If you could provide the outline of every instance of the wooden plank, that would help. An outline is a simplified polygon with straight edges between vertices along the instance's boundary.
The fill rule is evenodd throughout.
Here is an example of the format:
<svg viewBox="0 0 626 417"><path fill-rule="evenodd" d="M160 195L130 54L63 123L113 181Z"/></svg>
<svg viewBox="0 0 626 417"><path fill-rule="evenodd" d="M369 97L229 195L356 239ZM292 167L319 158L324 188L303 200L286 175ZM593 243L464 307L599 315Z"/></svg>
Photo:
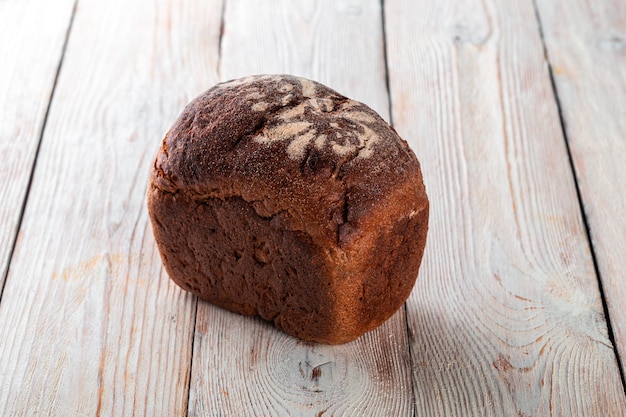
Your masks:
<svg viewBox="0 0 626 417"><path fill-rule="evenodd" d="M0 308L0 415L167 415L184 415L186 413L196 299L180 290L163 275L145 207L145 189L152 159L165 132L187 101L216 81L221 1L110 1L80 0L45 132L30 195Z"/></svg>
<svg viewBox="0 0 626 417"><path fill-rule="evenodd" d="M355 0L319 1L308 0L295 3L284 0L275 0L270 7L260 0L252 0L247 3L227 2L220 72L222 81L258 73L286 73L297 76L310 77L354 99L365 103L380 114L385 120L389 120L389 106L385 83L386 76L380 2L373 0L361 2Z"/></svg>
<svg viewBox="0 0 626 417"><path fill-rule="evenodd" d="M626 264L626 217L623 212L626 199L626 172L624 166L626 153L626 3L617 1L540 1L536 3L543 28L548 56L551 62L568 140L592 240L618 350L622 359L622 367L626 362Z"/></svg>
<svg viewBox="0 0 626 417"><path fill-rule="evenodd" d="M335 347L302 342L284 334L260 320L235 315L199 301L197 317L190 394L189 416L248 415L298 416L345 415L412 415L412 394L410 386L405 317L402 310L380 328L349 344ZM269 8L266 1L257 0L248 2L226 2L222 48L221 75L224 80L254 73L289 73L315 79L368 104L388 118L388 104L385 81L381 10L379 1L274 1Z"/></svg>
<svg viewBox="0 0 626 417"><path fill-rule="evenodd" d="M62 49L71 18L74 0L63 0L56 2L41 0L19 1L0 1L0 56L2 60L0 67L0 162L0 247L0 294L5 279L9 261L19 224L19 220L25 197L45 116L62 53Z"/></svg>
<svg viewBox="0 0 626 417"><path fill-rule="evenodd" d="M421 160L431 203L430 233L421 277L407 305L417 415L468 416L540 416L626 416L626 403L613 348L608 337L599 291L580 213L573 177L545 62L532 2L528 0L492 2L451 0L431 1L400 0L385 3L393 119L399 133L407 138Z"/></svg>

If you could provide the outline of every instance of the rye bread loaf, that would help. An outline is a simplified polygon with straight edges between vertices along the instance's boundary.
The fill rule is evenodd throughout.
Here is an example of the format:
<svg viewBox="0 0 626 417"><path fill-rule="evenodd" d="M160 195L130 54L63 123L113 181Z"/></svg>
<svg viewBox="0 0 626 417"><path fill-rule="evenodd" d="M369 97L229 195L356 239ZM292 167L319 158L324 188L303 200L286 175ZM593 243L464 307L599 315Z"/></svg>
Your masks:
<svg viewBox="0 0 626 417"><path fill-rule="evenodd" d="M380 325L400 308L409 295L417 277L427 235L429 205L418 161L404 140L370 108L311 80L285 75L261 75L218 84L191 102L164 138L153 165L148 192L148 206L154 234L166 271L175 283L203 299L237 313L262 316L287 333L308 341L336 344L347 342Z"/></svg>

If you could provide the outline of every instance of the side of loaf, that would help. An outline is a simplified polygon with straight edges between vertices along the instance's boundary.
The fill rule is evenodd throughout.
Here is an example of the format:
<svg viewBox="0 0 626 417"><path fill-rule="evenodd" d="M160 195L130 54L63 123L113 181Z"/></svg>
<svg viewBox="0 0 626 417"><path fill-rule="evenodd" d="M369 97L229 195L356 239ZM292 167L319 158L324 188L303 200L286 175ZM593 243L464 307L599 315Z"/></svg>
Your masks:
<svg viewBox="0 0 626 417"><path fill-rule="evenodd" d="M418 162L408 145L371 109L311 80L283 75L263 75L219 84L190 103L164 138L153 166L148 191L148 207L156 239L166 271L177 285L217 305L242 314L262 316L287 333L306 340L334 344L347 342L380 325L399 309L409 295L417 276L426 240L429 207Z"/></svg>

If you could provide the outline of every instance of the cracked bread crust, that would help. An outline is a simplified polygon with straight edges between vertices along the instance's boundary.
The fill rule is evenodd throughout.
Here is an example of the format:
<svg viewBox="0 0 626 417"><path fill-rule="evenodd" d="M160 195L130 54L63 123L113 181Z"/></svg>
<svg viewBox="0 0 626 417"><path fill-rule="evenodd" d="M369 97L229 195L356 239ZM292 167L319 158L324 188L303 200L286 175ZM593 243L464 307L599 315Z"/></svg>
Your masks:
<svg viewBox="0 0 626 417"><path fill-rule="evenodd" d="M311 80L284 75L263 75L218 84L189 104L166 136L154 162L148 193L148 206L155 236L167 272L178 285L217 305L242 314L259 315L290 334L306 340L333 344L347 342L378 326L400 308L414 285L424 249L428 222L428 203L418 162L408 145L371 109Z"/></svg>

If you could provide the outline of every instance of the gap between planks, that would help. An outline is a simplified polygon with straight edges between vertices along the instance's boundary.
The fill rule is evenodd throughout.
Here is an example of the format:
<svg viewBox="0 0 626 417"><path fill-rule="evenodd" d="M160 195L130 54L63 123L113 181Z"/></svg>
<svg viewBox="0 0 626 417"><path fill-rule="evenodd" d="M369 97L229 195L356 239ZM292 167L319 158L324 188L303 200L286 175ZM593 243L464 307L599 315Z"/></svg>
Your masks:
<svg viewBox="0 0 626 417"><path fill-rule="evenodd" d="M218 83L226 80L222 80L221 70L222 54L222 43L224 35L225 19L226 5L228 0L222 0L220 15L220 23L218 43L217 62L216 73L218 77Z"/></svg>
<svg viewBox="0 0 626 417"><path fill-rule="evenodd" d="M389 72L388 58L387 43L387 33L385 11L385 0L381 0L381 22L383 42L382 41L383 51L384 66L385 78L385 85L387 93L388 103L389 120L389 124L393 127L394 123L393 122L392 95L390 87Z"/></svg>
<svg viewBox="0 0 626 417"><path fill-rule="evenodd" d="M216 21L205 22L207 17L219 18L219 3L197 1L184 8L166 0L129 6L123 2L82 2L78 5L45 130L33 180L0 311L0 334L8 333L7 345L0 344L0 373L13 383L0 386L1 415L42 413L63 415L96 414L99 396L102 414L149 414L185 415L192 328L195 301L164 279L149 227L142 189L153 151L152 140L163 136L167 121L177 116L179 109L208 84L215 84ZM49 69L49 96L74 0L69 0L65 24L58 34L58 47ZM35 266L31 260L33 251L42 253ZM41 121L49 100L41 101ZM33 155L39 130L32 135ZM118 138L116 147L108 146L111 138ZM23 171L25 177L29 174L30 164ZM198 39L204 42L188 42L189 38Z"/></svg>
<svg viewBox="0 0 626 417"><path fill-rule="evenodd" d="M392 94L390 86L388 52L387 42L388 43L385 9L386 6L385 0L381 0L381 22L383 42L382 41L384 62L385 80L385 85L388 99L389 125L393 127L393 103ZM409 358L411 358L413 354L411 344L414 337L409 324L407 304L406 300L402 307L405 317L405 325L407 336L407 347ZM414 366L413 361L409 361L409 369L410 375L414 375ZM411 392L415 393L414 378L410 377ZM414 417L418 414L414 403L412 409L412 416Z"/></svg>
<svg viewBox="0 0 626 417"><path fill-rule="evenodd" d="M64 39L60 57L56 70L50 95L40 130L31 169L26 186L26 190L19 213L18 220L15 230L15 235L8 254L7 265L0 281L0 301L1 303L14 253L17 243L26 207L29 197L32 183L43 136L45 131L50 110L53 101L56 88L63 62L76 11L78 0L74 0L69 23Z"/></svg>
<svg viewBox="0 0 626 417"><path fill-rule="evenodd" d="M194 352L197 329L198 304L199 298L195 296L195 301L193 311L193 317L191 341L190 351L191 353L189 361L187 380L187 395L186 404L184 408L186 417L189 415L190 409L190 404L191 386L193 375L194 356L195 356ZM224 32L224 20L227 0L222 0L220 15L220 22L218 42L217 41L218 46L216 68L216 72L219 82L223 81L221 75L222 47L222 43Z"/></svg>
<svg viewBox="0 0 626 417"><path fill-rule="evenodd" d="M581 216L587 241L589 246L594 269L608 331L608 335L616 358L623 389L626 396L626 376L624 372L623 362L617 349L617 343L610 314L602 281L596 253L596 248L591 237L591 232L588 221L586 212L584 208L583 199L578 180L578 173L575 166L563 115L562 106L554 78L554 73L546 43L542 20L537 5L536 0L531 0L533 7L543 50L544 59L547 66L552 91L557 109L560 126L562 133L572 174Z"/></svg>
<svg viewBox="0 0 626 417"><path fill-rule="evenodd" d="M439 236L436 258L426 256L426 275L439 278L428 287L417 281L424 293L415 292L407 310L415 315L419 308L433 306L410 320L414 334L427 336L422 345L413 345L414 369L424 368L412 380L421 392L415 395L423 412L468 415L472 409L476 415L559 414L578 409L585 415L599 415L610 408L616 416L623 405L618 372L614 373L615 355L603 333L606 323L588 326L569 321L568 307L576 308L583 301L586 319L603 314L589 253L585 253L586 238L562 137L557 138L560 127L532 9L527 1L499 3L475 1L473 5L458 1L411 3L407 0L402 6L389 2L388 16L398 15L397 20L389 20L391 85L395 94L396 121L402 132L414 132L415 137L442 138L440 148L432 140L413 142L431 175L431 193L440 195L431 220L437 220L453 210L456 222L435 221L429 235ZM415 21L403 21L402 17L414 4ZM409 33L416 40L412 45L402 42ZM424 91L419 101L410 91ZM543 176L555 174L553 181L541 181ZM483 320L465 319L468 312ZM593 369L601 369L601 378L592 375ZM582 273L568 274L570 265ZM616 395L602 395L601 388ZM468 291L483 297L467 297ZM569 253L578 255L572 264ZM478 108L467 107L478 100ZM466 196L471 210L464 208ZM437 346L436 354L428 347Z"/></svg>

